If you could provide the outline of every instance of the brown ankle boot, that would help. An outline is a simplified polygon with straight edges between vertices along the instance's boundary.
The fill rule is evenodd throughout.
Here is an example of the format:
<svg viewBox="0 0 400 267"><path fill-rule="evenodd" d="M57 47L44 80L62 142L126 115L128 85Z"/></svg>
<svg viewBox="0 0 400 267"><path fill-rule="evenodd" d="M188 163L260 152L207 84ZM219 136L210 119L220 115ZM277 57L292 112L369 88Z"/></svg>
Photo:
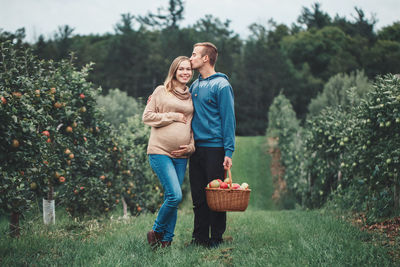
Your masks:
<svg viewBox="0 0 400 267"><path fill-rule="evenodd" d="M164 248L171 246L172 241L161 241L161 247Z"/></svg>
<svg viewBox="0 0 400 267"><path fill-rule="evenodd" d="M147 233L147 238L148 242L152 248L153 247L154 247L161 244L161 240L164 234L156 232L152 230Z"/></svg>

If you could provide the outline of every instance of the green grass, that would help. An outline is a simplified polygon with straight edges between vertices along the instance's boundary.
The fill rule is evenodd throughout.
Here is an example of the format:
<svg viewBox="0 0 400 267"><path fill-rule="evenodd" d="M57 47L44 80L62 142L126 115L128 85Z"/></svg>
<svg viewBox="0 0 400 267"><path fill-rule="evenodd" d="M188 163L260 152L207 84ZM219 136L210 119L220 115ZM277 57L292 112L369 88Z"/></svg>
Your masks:
<svg viewBox="0 0 400 267"><path fill-rule="evenodd" d="M269 210L276 209L271 198L273 191L273 186L270 171L270 157L267 151L266 141L266 137L259 136L257 137L236 137L236 149L233 156L232 163L233 161L232 172L232 180L239 183L246 182L249 184L252 191L251 194L249 208L252 209L267 209Z"/></svg>
<svg viewBox="0 0 400 267"><path fill-rule="evenodd" d="M4 235L8 226L4 220L0 220L0 266L182 266L354 266L392 266L400 263L393 262L385 248L374 244L374 237L320 210L312 211L293 210L289 211L280 211L275 209L270 199L272 187L268 172L269 158L263 151L263 137L242 137L237 139L237 150L234 157L233 166L234 182L236 176L238 182L248 182L252 188L250 207L244 212L228 213L226 236L231 236L233 241L225 243L217 249L209 249L187 245L191 238L193 222L193 215L190 202L183 203L179 211L176 233L173 244L170 248L153 251L147 245L145 234L151 227L157 214L146 214L125 220L117 219L118 209L112 219L87 220L82 222L75 221L62 212L57 212L57 224L48 228L41 224L41 218L30 224L24 223L21 239L11 239Z"/></svg>

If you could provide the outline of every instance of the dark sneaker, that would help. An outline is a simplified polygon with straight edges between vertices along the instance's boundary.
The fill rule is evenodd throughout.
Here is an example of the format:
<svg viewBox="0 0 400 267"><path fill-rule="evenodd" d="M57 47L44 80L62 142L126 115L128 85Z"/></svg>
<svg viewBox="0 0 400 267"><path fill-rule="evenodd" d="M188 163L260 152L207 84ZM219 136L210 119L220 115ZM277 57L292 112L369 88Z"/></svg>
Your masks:
<svg viewBox="0 0 400 267"><path fill-rule="evenodd" d="M192 239L192 240L189 245L193 245L198 246L207 247L209 246L209 242L203 241L196 239Z"/></svg>
<svg viewBox="0 0 400 267"><path fill-rule="evenodd" d="M217 240L219 241L215 240L211 240L209 246L209 248L214 249L218 248L223 242L222 240Z"/></svg>
<svg viewBox="0 0 400 267"><path fill-rule="evenodd" d="M147 238L148 242L152 248L153 248L161 244L161 240L164 234L156 232L152 230L147 233Z"/></svg>

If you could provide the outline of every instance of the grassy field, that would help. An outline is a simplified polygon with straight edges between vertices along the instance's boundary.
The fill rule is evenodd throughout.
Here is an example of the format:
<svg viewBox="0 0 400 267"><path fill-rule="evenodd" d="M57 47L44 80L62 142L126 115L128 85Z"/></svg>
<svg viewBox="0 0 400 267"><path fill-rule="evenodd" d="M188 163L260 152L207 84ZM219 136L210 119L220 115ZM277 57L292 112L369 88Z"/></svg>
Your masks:
<svg viewBox="0 0 400 267"><path fill-rule="evenodd" d="M193 246L188 246L191 236L193 221L190 199L180 207L174 243L170 248L153 251L147 245L145 233L152 227L156 214L147 214L127 219L117 219L122 211L116 211L111 219L107 218L82 221L75 221L61 212L57 213L57 224L50 227L44 227L39 219L29 224L24 224L21 238L14 240L5 236L7 224L4 220L0 222L0 266L214 266L379 266L391 266L400 264L392 261L386 249L373 243L374 237L326 213L322 210L310 211L295 210L287 211L276 211L270 199L272 191L272 182L268 172L269 158L265 151L263 137L239 137L237 141L237 149L233 161L233 181L248 182L252 188L250 207L244 212L228 214L227 229L225 236L230 236L234 240L226 243L216 249L209 249Z"/></svg>

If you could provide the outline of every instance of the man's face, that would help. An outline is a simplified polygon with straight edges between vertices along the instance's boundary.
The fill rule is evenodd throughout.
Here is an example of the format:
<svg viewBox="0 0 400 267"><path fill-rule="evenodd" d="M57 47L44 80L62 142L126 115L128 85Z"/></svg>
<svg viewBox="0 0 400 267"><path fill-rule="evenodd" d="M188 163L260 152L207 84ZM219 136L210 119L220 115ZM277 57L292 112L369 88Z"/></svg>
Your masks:
<svg viewBox="0 0 400 267"><path fill-rule="evenodd" d="M204 64L204 58L201 53L203 48L202 46L195 46L194 49L190 58L190 62L191 62L192 69L197 69L201 68Z"/></svg>

